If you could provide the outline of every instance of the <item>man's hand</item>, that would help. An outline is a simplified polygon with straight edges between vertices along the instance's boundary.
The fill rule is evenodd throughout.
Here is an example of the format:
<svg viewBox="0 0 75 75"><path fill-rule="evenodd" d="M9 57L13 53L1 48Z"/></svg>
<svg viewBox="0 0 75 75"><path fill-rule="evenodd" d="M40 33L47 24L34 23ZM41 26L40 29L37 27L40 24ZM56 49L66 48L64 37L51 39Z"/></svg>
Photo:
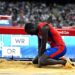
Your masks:
<svg viewBox="0 0 75 75"><path fill-rule="evenodd" d="M38 54L32 61L33 64L38 64Z"/></svg>

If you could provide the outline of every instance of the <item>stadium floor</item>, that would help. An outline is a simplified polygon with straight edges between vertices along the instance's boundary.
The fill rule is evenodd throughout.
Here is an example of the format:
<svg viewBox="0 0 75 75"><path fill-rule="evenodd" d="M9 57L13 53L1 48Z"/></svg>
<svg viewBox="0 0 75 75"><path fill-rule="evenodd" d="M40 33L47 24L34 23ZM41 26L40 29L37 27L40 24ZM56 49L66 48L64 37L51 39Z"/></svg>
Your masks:
<svg viewBox="0 0 75 75"><path fill-rule="evenodd" d="M12 61L0 60L0 75L75 75L75 67L72 69L66 69L61 67L63 66L59 65L58 67L58 65L54 66L46 66L41 68L37 68L37 66L32 64L31 62L19 61Z"/></svg>

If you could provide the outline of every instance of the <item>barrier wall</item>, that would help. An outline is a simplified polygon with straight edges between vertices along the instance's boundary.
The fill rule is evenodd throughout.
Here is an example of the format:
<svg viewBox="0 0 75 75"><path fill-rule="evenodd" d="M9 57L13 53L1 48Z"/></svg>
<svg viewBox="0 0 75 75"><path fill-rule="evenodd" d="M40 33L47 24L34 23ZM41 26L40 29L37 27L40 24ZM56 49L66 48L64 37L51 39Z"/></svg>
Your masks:
<svg viewBox="0 0 75 75"><path fill-rule="evenodd" d="M23 27L13 26L15 27L11 26L6 26L2 27L1 25L0 30L0 57L2 57L8 59L12 57L13 56L14 61L16 59L20 60L19 59L23 60L24 58L26 60L27 58L27 60L35 57L38 53L38 41L37 36L33 35L35 36L26 35L26 33L24 31ZM71 58L71 59L75 59L75 29L73 28L63 28L61 29L57 29L61 35L67 47L67 52L65 56ZM47 48L50 47L47 43L47 47L46 45Z"/></svg>
<svg viewBox="0 0 75 75"><path fill-rule="evenodd" d="M12 16L4 15L0 15L0 26L12 26Z"/></svg>

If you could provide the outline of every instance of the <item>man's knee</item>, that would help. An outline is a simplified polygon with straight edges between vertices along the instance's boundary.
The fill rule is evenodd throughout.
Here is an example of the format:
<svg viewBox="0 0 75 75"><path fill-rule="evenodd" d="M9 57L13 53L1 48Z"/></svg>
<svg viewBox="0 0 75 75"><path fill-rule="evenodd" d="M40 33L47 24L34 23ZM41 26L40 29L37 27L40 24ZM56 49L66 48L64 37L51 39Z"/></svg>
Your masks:
<svg viewBox="0 0 75 75"><path fill-rule="evenodd" d="M40 64L44 64L45 61L41 56L38 61Z"/></svg>
<svg viewBox="0 0 75 75"><path fill-rule="evenodd" d="M39 59L40 64L44 65L48 57L44 55L42 55Z"/></svg>

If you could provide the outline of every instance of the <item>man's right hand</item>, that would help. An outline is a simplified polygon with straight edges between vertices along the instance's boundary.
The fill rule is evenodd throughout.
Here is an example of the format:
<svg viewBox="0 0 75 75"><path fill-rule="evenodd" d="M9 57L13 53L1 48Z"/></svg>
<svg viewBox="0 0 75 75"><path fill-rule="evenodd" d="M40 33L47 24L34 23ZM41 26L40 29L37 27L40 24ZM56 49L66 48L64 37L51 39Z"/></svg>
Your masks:
<svg viewBox="0 0 75 75"><path fill-rule="evenodd" d="M33 64L38 64L38 54L32 61Z"/></svg>

